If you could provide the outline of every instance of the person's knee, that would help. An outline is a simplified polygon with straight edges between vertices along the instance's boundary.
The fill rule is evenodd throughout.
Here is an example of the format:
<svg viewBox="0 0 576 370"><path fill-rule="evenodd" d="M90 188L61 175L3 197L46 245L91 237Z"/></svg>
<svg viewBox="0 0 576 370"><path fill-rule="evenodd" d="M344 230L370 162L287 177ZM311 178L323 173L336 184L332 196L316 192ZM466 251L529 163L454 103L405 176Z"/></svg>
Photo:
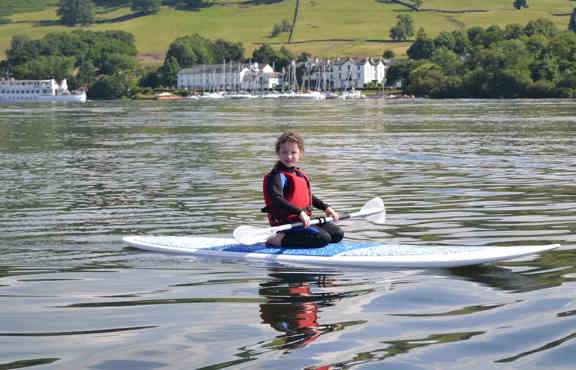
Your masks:
<svg viewBox="0 0 576 370"><path fill-rule="evenodd" d="M337 228L331 235L331 243L337 243L341 241L342 240L344 236L344 232L339 228Z"/></svg>
<svg viewBox="0 0 576 370"><path fill-rule="evenodd" d="M323 247L327 245L331 242L331 235L325 231L321 231L315 235L315 247Z"/></svg>
<svg viewBox="0 0 576 370"><path fill-rule="evenodd" d="M330 243L336 243L340 242L343 238L344 237L344 233L342 229L338 226L334 224L327 224L324 226L324 230L330 235Z"/></svg>
<svg viewBox="0 0 576 370"><path fill-rule="evenodd" d="M329 244L331 238L330 234L325 231L321 229L316 229L315 233L311 235L310 246L314 248L320 248L325 246Z"/></svg>

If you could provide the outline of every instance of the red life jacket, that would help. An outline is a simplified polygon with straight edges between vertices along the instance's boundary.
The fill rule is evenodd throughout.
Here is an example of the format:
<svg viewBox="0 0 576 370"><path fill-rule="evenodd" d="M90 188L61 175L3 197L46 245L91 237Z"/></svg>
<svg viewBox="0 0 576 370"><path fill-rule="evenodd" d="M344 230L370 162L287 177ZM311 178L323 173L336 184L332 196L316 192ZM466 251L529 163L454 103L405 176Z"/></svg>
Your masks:
<svg viewBox="0 0 576 370"><path fill-rule="evenodd" d="M272 199L268 191L269 183L278 172L282 177L284 199L294 206L305 210L308 215L312 215L312 198L309 179L301 170L297 169L293 171L288 171L282 168L275 168L264 177L264 182L263 186L264 198L266 206L264 209L268 214L268 218L271 225L275 226L288 223L298 222L300 217L296 214L291 214L283 209L274 207L272 203Z"/></svg>

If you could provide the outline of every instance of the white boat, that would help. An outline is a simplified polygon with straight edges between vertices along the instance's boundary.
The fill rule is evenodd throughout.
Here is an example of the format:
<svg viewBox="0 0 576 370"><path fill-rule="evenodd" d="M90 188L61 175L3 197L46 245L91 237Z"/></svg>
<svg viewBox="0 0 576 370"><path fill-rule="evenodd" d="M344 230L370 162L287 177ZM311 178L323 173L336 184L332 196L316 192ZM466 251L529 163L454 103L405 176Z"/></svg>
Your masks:
<svg viewBox="0 0 576 370"><path fill-rule="evenodd" d="M59 83L54 79L46 80L28 80L0 79L0 102L86 102L86 93L82 91L69 92L66 78Z"/></svg>
<svg viewBox="0 0 576 370"><path fill-rule="evenodd" d="M205 93L199 96L200 99L224 99L225 97L223 93L224 92L214 92L210 93Z"/></svg>
<svg viewBox="0 0 576 370"><path fill-rule="evenodd" d="M312 91L308 92L297 92L290 95L289 98L298 99L322 100L326 99L326 97L323 93L316 91Z"/></svg>
<svg viewBox="0 0 576 370"><path fill-rule="evenodd" d="M339 97L339 98L344 100L351 99L363 99L367 97L360 91L354 90L351 91L344 91Z"/></svg>
<svg viewBox="0 0 576 370"><path fill-rule="evenodd" d="M246 93L231 93L233 94L228 94L224 95L225 98L230 99L253 99L259 97L257 96L252 94Z"/></svg>
<svg viewBox="0 0 576 370"><path fill-rule="evenodd" d="M284 96L284 94L278 93L267 93L262 95L261 94L260 98L267 99L275 99L280 98Z"/></svg>

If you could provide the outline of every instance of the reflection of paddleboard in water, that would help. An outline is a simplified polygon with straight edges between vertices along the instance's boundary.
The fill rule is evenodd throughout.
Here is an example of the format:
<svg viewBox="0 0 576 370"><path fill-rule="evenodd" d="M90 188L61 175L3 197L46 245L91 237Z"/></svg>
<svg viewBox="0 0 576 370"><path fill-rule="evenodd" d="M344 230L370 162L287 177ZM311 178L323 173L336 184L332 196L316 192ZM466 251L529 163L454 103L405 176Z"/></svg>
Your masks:
<svg viewBox="0 0 576 370"><path fill-rule="evenodd" d="M319 316L320 308L333 305L346 294L334 293L319 293L311 291L313 286L322 287L330 286L334 281L334 277L329 275L309 273L295 273L274 271L270 274L274 279L261 283L259 293L267 299L266 303L260 305L260 315L262 322L268 324L282 334L275 338L269 345L282 349L291 349L305 346L313 342L325 333L341 330L348 326L364 323L364 321L347 322L330 324L319 324Z"/></svg>
<svg viewBox="0 0 576 370"><path fill-rule="evenodd" d="M230 238L171 236L128 236L123 239L127 244L142 250L174 254L186 254L198 256L214 257L226 259L264 261L292 264L300 264L381 268L442 268L481 264L510 259L540 253L557 248L559 245L524 246L502 247L441 246L401 245L376 242L344 242L333 244L320 248L307 248L271 247L260 244L249 246L242 245Z"/></svg>

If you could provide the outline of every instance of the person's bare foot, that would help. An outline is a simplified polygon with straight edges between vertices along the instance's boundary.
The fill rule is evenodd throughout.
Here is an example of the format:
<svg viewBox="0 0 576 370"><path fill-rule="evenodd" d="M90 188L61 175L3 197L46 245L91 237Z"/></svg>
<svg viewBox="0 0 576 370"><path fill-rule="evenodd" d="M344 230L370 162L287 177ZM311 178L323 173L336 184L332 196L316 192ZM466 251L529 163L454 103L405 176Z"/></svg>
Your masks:
<svg viewBox="0 0 576 370"><path fill-rule="evenodd" d="M282 241L285 235L284 233L277 233L269 238L266 242L266 245L279 247L282 246Z"/></svg>

